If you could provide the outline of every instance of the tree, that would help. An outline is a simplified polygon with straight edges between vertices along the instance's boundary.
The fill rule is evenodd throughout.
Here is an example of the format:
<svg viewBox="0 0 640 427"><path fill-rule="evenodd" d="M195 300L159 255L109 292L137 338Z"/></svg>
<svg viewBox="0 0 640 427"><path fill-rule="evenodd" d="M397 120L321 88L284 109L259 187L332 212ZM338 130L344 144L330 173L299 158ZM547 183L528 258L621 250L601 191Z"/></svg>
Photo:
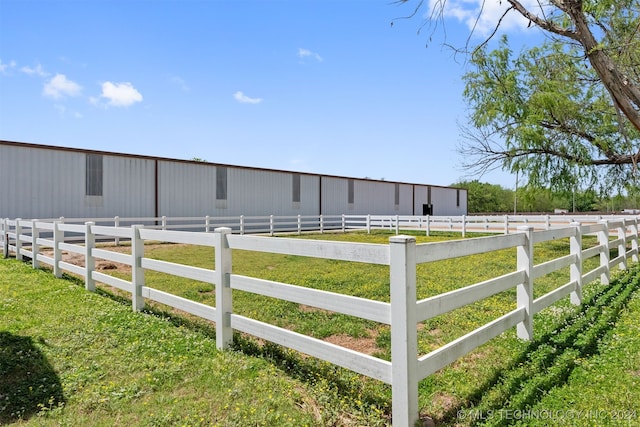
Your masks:
<svg viewBox="0 0 640 427"><path fill-rule="evenodd" d="M640 3L636 0L550 0L546 2L527 2L536 6L526 7L522 1L506 0L508 8L496 24L496 30L508 13L517 13L548 35L548 41L541 46L524 52L514 59L505 38L497 50L487 53L487 40L473 48L472 63L477 69L468 75L466 97L473 101L471 122L478 130L467 132L466 154L478 159L467 166L483 169L500 166L512 171L523 171L533 184L568 188L580 182L587 184L614 173L614 183L635 185L640 156ZM431 0L428 22L437 22L443 18L447 0ZM423 6L424 0L419 0L413 15Z"/></svg>
<svg viewBox="0 0 640 427"><path fill-rule="evenodd" d="M558 199L558 195L550 190L546 189L527 187L522 187L517 189L517 208L519 212L524 212L545 213L552 212L557 208L564 208L564 206Z"/></svg>
<svg viewBox="0 0 640 427"><path fill-rule="evenodd" d="M461 181L452 185L455 187L467 189L468 193L468 213L501 213L510 212L513 208L513 192L498 185L479 182L477 179L472 181Z"/></svg>
<svg viewBox="0 0 640 427"><path fill-rule="evenodd" d="M640 135L623 116L617 113L606 92L591 69L581 65L575 46L566 47L555 40L524 51L517 58L513 55L505 35L497 48L490 52L484 47L472 54L471 63L475 69L463 76L466 83L464 95L470 107L470 121L475 129L463 129L466 140L460 147L467 168L479 172L498 166L526 175L531 186L571 190L579 186L592 186L598 183L604 188L621 187L633 181L637 161L635 153L640 149Z"/></svg>

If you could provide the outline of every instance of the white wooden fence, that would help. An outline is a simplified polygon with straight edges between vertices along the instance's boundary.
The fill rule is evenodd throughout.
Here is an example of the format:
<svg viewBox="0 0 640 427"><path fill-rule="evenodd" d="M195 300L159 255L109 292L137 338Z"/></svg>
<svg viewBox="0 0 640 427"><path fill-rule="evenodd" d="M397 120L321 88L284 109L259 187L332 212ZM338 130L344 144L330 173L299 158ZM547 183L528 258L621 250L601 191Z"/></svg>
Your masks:
<svg viewBox="0 0 640 427"><path fill-rule="evenodd" d="M612 267L626 268L629 262L638 262L638 217L584 223L574 222L564 227L535 231L531 224L521 226L511 234L417 245L414 237L400 235L391 237L388 244L368 244L294 239L232 234L230 227L218 227L211 233L155 229L136 224L128 227L98 225L90 221L83 224L35 220L0 220L0 232L4 256L29 257L35 269L42 264L50 265L58 278L65 271L83 276L87 290L94 291L97 281L131 293L133 310L141 310L146 300L159 302L215 322L217 346L223 350L231 344L234 330L241 331L327 361L392 385L392 422L399 426L411 426L419 419L418 382L514 326L520 339L533 339L533 315L568 295L573 304L581 304L583 286L596 279L608 285ZM234 274L232 267L232 249L237 249L386 265L390 265L390 303L377 301ZM233 313L233 289L246 291L391 325L391 362ZM419 301L416 296L416 265L499 250L516 247L517 268L504 275ZM516 287L517 308L427 354L417 354L417 324L431 318ZM144 256L144 241L158 241L209 246L215 248L215 270L150 259ZM153 288L153 284L144 280L146 269L210 283L215 286L216 307L196 302ZM570 239L570 254L534 266L534 243L564 238ZM534 279L566 267L570 268L570 281L539 298L533 299ZM94 270L96 258L131 265L131 280L124 280ZM102 238L131 240L131 254L123 254L96 247L96 241ZM84 256L84 266L78 266L62 260L63 251ZM584 260L599 256L599 267L583 272ZM582 238L586 235L596 235L598 244L583 250ZM71 235L82 238L76 244L65 239ZM49 248L50 257L42 253L43 248Z"/></svg>
<svg viewBox="0 0 640 427"><path fill-rule="evenodd" d="M147 228L163 230L196 231L210 232L216 228L227 227L235 234L271 234L291 232L295 233L312 232L365 230L369 232L378 229L393 230L398 234L404 230L422 230L427 236L432 232L459 232L463 237L468 233L486 233L506 234L517 231L518 227L525 225L530 226L537 230L546 230L554 228L565 227L574 222L585 224L592 224L602 220L614 220L625 217L629 219L640 218L638 215L608 216L598 215L534 215L432 216L382 215L347 215L243 216L215 217L210 216L198 217L125 217L83 218L53 218L39 220L43 222L58 221L69 224L82 224L89 221L99 225L122 227L140 223Z"/></svg>

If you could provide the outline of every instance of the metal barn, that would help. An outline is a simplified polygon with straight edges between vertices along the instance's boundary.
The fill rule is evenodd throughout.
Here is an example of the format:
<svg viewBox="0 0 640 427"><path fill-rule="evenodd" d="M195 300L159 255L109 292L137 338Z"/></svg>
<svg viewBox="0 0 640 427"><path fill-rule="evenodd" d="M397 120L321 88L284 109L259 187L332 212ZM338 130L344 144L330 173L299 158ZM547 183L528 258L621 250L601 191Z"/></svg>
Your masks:
<svg viewBox="0 0 640 427"><path fill-rule="evenodd" d="M467 213L467 191L456 188L256 168L70 148L6 141L0 141L0 217L17 218L100 218L117 216L126 217L161 217L229 216L374 214L381 215L463 215Z"/></svg>

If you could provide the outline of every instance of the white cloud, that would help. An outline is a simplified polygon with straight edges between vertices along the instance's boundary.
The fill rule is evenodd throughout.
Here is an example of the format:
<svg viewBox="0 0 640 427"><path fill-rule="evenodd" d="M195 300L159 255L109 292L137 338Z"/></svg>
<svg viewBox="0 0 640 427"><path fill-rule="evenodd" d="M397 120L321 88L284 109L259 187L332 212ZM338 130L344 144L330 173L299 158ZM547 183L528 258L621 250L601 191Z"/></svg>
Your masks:
<svg viewBox="0 0 640 427"><path fill-rule="evenodd" d="M82 90L82 87L76 83L70 80L63 74L57 74L44 84L43 95L57 99L66 96L79 96Z"/></svg>
<svg viewBox="0 0 640 427"><path fill-rule="evenodd" d="M464 23L471 30L482 36L487 35L493 31L499 20L510 5L508 2L501 0L449 0L445 3L443 16L446 18L452 18ZM515 11L510 11L502 21L500 27L502 31L506 31L526 28L530 22ZM523 0L522 4L533 12L541 12L541 6L538 0ZM429 16L434 9L442 8L442 0L429 0Z"/></svg>
<svg viewBox="0 0 640 427"><path fill-rule="evenodd" d="M9 69L11 68L15 68L17 64L16 63L14 60L10 61L10 63L3 63L1 59L0 60L0 72L4 73L5 72Z"/></svg>
<svg viewBox="0 0 640 427"><path fill-rule="evenodd" d="M176 76L172 76L170 80L172 84L176 85L186 92L190 91L190 87L186 84L185 80L180 77Z"/></svg>
<svg viewBox="0 0 640 427"><path fill-rule="evenodd" d="M26 74L31 75L35 75L43 77L46 77L50 75L50 73L46 72L42 67L40 63L33 68L26 66L21 67L20 71L21 71Z"/></svg>
<svg viewBox="0 0 640 427"><path fill-rule="evenodd" d="M307 58L312 58L319 62L323 62L323 58L317 53L316 53L304 48L298 48L298 57L303 60Z"/></svg>
<svg viewBox="0 0 640 427"><path fill-rule="evenodd" d="M118 107L127 107L137 102L141 102L143 100L143 96L134 87L130 82L114 83L108 81L103 83L102 84L102 92L101 97L108 100L107 105ZM90 101L94 104L99 104L99 98L90 97Z"/></svg>
<svg viewBox="0 0 640 427"><path fill-rule="evenodd" d="M58 104L54 104L54 109L57 111L61 118L65 118L69 116L70 116L76 119L80 119L84 117L82 114L76 111L77 112L72 112L68 111L66 107L64 105Z"/></svg>
<svg viewBox="0 0 640 427"><path fill-rule="evenodd" d="M241 103L256 104L260 103L264 100L261 98L251 98L245 95L240 91L238 91L233 95L236 100Z"/></svg>

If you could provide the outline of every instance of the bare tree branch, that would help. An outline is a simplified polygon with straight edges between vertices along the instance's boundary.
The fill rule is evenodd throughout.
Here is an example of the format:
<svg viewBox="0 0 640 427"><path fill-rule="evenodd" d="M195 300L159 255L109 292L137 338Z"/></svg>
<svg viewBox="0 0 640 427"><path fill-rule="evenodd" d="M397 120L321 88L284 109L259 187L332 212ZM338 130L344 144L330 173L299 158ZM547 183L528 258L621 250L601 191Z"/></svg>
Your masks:
<svg viewBox="0 0 640 427"><path fill-rule="evenodd" d="M488 37L486 37L484 41L480 44L473 50L472 54L476 52L480 49L481 49L489 43L489 42L495 35L498 32L499 28L503 21L506 15L512 10L513 10L513 7L509 7L502 15L498 20L498 21L491 34L490 33Z"/></svg>
<svg viewBox="0 0 640 427"><path fill-rule="evenodd" d="M526 9L519 1L513 0L507 0L512 6L516 10L523 16L541 28L552 33L579 41L574 31L560 26L547 19L544 19ZM565 3L551 0L552 3L562 10L565 10L557 3Z"/></svg>

